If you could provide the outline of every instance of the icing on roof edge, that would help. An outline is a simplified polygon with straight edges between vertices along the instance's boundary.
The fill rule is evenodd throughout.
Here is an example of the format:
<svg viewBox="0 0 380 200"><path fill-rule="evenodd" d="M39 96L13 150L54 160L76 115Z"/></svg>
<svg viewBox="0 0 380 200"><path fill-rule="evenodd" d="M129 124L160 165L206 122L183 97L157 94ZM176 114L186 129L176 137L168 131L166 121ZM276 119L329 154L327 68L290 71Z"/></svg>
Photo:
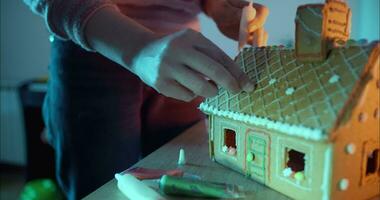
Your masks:
<svg viewBox="0 0 380 200"><path fill-rule="evenodd" d="M224 117L238 121L243 122L257 126L264 127L268 129L277 131L291 136L295 136L303 138L308 140L319 141L324 141L328 139L327 135L321 130L307 127L300 125L293 125L273 120L266 118L253 115L249 115L235 112L227 111L223 111L216 108L203 102L199 105L199 109L206 113Z"/></svg>

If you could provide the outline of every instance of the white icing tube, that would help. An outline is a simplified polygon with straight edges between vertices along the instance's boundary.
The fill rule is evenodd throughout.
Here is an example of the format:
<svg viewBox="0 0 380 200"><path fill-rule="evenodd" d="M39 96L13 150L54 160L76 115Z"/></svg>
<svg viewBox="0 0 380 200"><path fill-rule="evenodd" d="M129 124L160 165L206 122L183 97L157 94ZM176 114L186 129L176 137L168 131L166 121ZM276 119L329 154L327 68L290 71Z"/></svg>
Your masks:
<svg viewBox="0 0 380 200"><path fill-rule="evenodd" d="M128 199L133 200L164 200L165 198L163 197L157 192L153 189L149 187L139 180L132 175L128 174L121 174L115 173L115 177L117 181L117 185L119 189Z"/></svg>

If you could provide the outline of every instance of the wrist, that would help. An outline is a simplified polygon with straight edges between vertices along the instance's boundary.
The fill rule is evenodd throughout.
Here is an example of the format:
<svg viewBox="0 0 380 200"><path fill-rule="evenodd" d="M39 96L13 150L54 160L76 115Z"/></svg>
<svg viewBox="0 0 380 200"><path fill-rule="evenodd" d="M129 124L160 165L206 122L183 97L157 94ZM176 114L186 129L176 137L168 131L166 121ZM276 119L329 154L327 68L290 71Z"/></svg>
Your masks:
<svg viewBox="0 0 380 200"><path fill-rule="evenodd" d="M155 34L148 29L121 13L118 9L110 7L105 7L96 12L89 20L85 29L85 36L90 46L96 51L123 66L129 69L133 58L137 52L146 45L147 42L153 40Z"/></svg>

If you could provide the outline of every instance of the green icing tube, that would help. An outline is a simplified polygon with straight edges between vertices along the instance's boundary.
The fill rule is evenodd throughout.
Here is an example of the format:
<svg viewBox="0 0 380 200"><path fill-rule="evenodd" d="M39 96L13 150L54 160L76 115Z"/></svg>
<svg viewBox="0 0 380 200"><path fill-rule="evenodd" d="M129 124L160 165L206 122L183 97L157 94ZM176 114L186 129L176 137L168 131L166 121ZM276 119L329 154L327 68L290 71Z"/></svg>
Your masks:
<svg viewBox="0 0 380 200"><path fill-rule="evenodd" d="M160 178L159 188L162 192L168 195L185 196L197 197L220 198L242 198L243 193L239 191L238 186L228 184L207 182L199 180L189 179L165 175Z"/></svg>

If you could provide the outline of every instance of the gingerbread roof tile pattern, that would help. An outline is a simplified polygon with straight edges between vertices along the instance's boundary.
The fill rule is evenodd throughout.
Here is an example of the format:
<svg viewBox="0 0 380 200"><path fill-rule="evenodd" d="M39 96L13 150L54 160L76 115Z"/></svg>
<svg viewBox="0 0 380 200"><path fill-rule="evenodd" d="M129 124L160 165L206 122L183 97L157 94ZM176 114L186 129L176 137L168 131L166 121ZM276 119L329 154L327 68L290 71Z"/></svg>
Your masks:
<svg viewBox="0 0 380 200"><path fill-rule="evenodd" d="M200 109L206 113L219 115L227 117L230 115L223 115L224 112L234 113L233 119L248 122L242 117L236 117L236 115L246 116L244 117L253 116L253 121L263 119L267 120L261 124L270 122L278 126L278 123L283 124L295 131L299 132L299 136L307 132L310 134L318 134L315 136L302 135L304 138L317 140L326 139L330 129L333 128L335 122L341 110L344 106L360 77L362 71L367 63L368 58L374 44L358 44L353 41L348 41L346 46L332 49L328 57L325 61L315 62L304 62L296 59L294 50L275 47L246 48L240 53L236 59L250 79L256 81L256 87L254 91L250 93L243 92L233 95L221 87L217 96L208 99L200 105ZM261 123L253 123L257 126ZM278 131L282 129L274 129Z"/></svg>

